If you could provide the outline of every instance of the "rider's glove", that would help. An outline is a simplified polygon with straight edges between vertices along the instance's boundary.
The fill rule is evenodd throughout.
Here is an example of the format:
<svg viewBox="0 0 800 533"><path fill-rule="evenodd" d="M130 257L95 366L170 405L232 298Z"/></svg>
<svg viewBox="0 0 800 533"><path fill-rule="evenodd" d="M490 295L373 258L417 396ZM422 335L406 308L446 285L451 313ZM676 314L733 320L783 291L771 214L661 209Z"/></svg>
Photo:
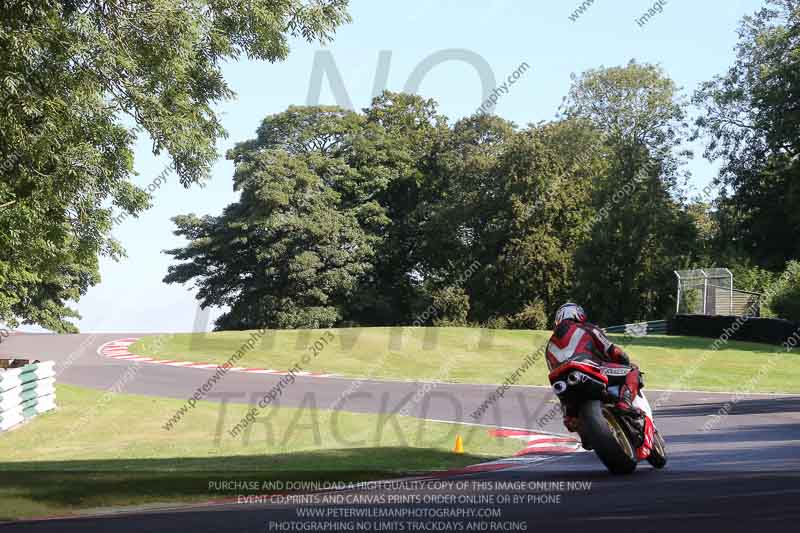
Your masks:
<svg viewBox="0 0 800 533"><path fill-rule="evenodd" d="M629 356L620 348L616 346L613 349L613 355L618 363L623 365L630 366L631 364Z"/></svg>

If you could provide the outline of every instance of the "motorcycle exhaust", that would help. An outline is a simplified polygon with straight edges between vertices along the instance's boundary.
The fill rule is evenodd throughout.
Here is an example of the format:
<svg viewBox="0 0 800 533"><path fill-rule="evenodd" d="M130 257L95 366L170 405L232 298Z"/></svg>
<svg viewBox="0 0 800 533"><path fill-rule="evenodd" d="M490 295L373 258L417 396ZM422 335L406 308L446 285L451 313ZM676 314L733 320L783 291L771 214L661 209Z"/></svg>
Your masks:
<svg viewBox="0 0 800 533"><path fill-rule="evenodd" d="M575 385L579 383L582 379L581 380L581 375L577 372L571 372L567 377L567 383L570 385Z"/></svg>
<svg viewBox="0 0 800 533"><path fill-rule="evenodd" d="M558 381L552 384L552 386L555 393L555 394L559 395L563 393L567 390L567 384L563 381Z"/></svg>

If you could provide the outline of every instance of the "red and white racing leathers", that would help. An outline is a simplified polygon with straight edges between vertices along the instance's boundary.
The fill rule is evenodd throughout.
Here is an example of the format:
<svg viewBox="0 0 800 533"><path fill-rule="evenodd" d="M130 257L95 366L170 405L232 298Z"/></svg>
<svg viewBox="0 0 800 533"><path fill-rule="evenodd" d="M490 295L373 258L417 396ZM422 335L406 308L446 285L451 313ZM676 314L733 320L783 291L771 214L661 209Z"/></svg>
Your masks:
<svg viewBox="0 0 800 533"><path fill-rule="evenodd" d="M612 343L600 328L590 323L565 320L557 325L547 346L546 355L548 366L551 371L570 360L588 358L607 367L626 369L629 371L616 374L608 374L609 385L620 385L620 400L616 406L625 409L631 409L639 393L641 382L641 376L637 367L631 365L630 359L621 348ZM565 412L564 422L567 429L573 432L576 422L573 413ZM652 426L652 414L645 400L646 425Z"/></svg>

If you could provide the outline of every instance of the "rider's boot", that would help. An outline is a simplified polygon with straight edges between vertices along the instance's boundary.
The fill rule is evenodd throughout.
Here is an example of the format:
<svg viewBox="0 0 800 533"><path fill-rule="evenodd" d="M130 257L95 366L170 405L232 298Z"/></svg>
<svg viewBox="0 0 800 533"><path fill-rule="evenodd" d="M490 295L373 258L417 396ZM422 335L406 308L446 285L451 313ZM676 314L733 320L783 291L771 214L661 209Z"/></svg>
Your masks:
<svg viewBox="0 0 800 533"><path fill-rule="evenodd" d="M623 385L620 390L619 398L615 405L619 409L623 411L630 412L634 412L639 411L632 404L634 397L634 395L631 390L627 385Z"/></svg>
<svg viewBox="0 0 800 533"><path fill-rule="evenodd" d="M619 399L614 406L618 409L631 417L640 429L641 441L637 447L636 452L637 459L641 460L646 459L650 455L653 445L655 428L652 420L644 411L632 405L639 391L640 378L637 371L635 370L628 374L625 384L621 386Z"/></svg>
<svg viewBox="0 0 800 533"><path fill-rule="evenodd" d="M632 412L639 411L632 404L639 391L640 377L638 369L634 367L628 374L626 377L625 382L620 388L619 398L616 404L617 408L623 411L628 411Z"/></svg>
<svg viewBox="0 0 800 533"><path fill-rule="evenodd" d="M652 419L642 410L624 401L619 401L615 407L620 410L622 415L626 417L632 424L637 434L641 437L635 452L638 460L646 459L650 455L653 445L655 428Z"/></svg>

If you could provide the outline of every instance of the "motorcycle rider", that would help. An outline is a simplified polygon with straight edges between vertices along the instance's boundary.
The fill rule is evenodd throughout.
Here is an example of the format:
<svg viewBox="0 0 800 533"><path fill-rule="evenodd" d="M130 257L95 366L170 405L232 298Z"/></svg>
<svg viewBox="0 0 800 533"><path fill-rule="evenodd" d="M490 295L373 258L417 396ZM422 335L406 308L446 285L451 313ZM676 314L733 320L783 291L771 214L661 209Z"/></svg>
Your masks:
<svg viewBox="0 0 800 533"><path fill-rule="evenodd" d="M546 358L550 371L570 360L588 359L609 369L606 375L611 386L616 385L620 387L619 399L616 404L617 408L638 418L643 418L645 435L652 435L652 414L649 404L639 392L643 384L638 367L632 364L627 354L619 347L612 343L601 329L587 321L587 315L582 307L569 301L561 306L556 313L554 331L548 343L546 351ZM562 406L564 413L563 423L570 432L579 432L579 422L575 412L571 412L569 406ZM648 438L636 452L642 459L650 453Z"/></svg>

